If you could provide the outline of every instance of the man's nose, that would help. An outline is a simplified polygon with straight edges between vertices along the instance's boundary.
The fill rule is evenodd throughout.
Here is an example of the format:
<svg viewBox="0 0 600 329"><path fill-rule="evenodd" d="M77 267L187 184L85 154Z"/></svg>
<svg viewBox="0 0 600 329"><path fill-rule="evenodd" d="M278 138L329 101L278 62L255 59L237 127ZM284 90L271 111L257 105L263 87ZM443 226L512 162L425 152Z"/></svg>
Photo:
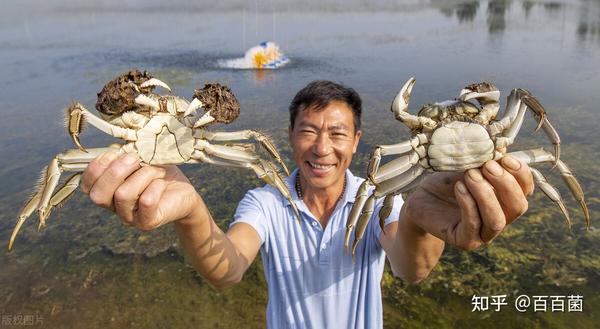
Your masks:
<svg viewBox="0 0 600 329"><path fill-rule="evenodd" d="M314 144L313 145L313 152L318 156L325 156L332 152L332 144L328 134L324 133L320 133L317 138Z"/></svg>

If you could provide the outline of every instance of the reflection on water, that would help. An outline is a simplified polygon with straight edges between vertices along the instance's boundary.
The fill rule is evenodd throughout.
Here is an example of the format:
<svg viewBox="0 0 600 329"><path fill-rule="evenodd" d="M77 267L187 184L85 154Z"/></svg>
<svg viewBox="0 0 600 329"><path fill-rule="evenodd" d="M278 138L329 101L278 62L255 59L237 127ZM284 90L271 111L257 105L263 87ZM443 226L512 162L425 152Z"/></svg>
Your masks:
<svg viewBox="0 0 600 329"><path fill-rule="evenodd" d="M456 16L459 23L470 23L474 21L479 9L481 3L487 3L486 20L489 34L495 34L502 33L506 28L507 21L506 14L510 14L511 6L513 2L520 3L521 7L522 13L512 13L513 17L517 19L523 18L527 21L530 17L531 12L537 7L543 8L549 18L556 18L570 9L566 7L576 5L578 9L579 15L575 30L580 42L600 42L600 24L599 5L597 1L582 1L576 4L551 1L547 2L537 2L526 0L521 1L505 0L494 0L484 1L472 0L470 1L466 0L442 5L439 10L445 16L449 17Z"/></svg>
<svg viewBox="0 0 600 329"><path fill-rule="evenodd" d="M358 90L364 99L364 135L353 169L361 175L372 145L395 142L409 132L391 117L388 104L407 77L417 76L410 109L414 111L426 103L455 97L464 84L491 79L506 97L511 88L526 87L541 100L561 135L564 155L584 185L592 212L600 211L597 158L600 93L600 2L588 0L542 1L517 0L393 1L322 1L307 3L289 0L277 1L140 0L91 2L64 0L49 2L27 0L5 3L0 14L0 183L0 241L7 242L15 217L42 169L56 153L73 146L62 125L62 110L73 100L92 108L101 85L131 67L146 69L170 84L176 94L189 98L194 88L208 81L218 81L230 86L242 104L242 113L233 125L214 127L218 130L260 129L270 133L290 164L287 142L287 104L297 90L313 79L330 79L342 82ZM50 218L47 228L38 234L32 217L17 241L15 254L0 257L0 310L2 314L40 310L53 328L84 318L93 327L141 327L167 323L174 328L214 324L221 308L232 315L223 326L242 326L249 318L253 328L264 324L264 286L258 265L250 272L241 288L220 294L209 289L187 269L173 244L175 240L171 228L147 234L121 228L116 218L78 194ZM494 246L472 257L450 250L445 266L429 281L438 292L489 289L499 283L515 289L542 284L540 293L550 293L547 287L597 281L600 265L593 251L600 246L598 231L565 233L559 213L540 197L533 200L531 214ZM261 183L249 173L210 167L188 166L183 167L223 228L245 190ZM273 36L293 61L277 71L239 71L217 67L217 61L242 55L248 46ZM400 307L403 290L388 283L386 323L398 326L429 312L417 313L418 307L435 302L436 297ZM133 305L156 305L161 298L170 306L185 300L179 311L181 322L157 319L174 315L167 307L144 313ZM543 136L530 134L532 127L529 117L517 146L548 146ZM88 147L102 146L115 141L94 129L86 130L81 141ZM453 304L474 327L486 327L485 319L472 318L462 300ZM515 318L525 328L548 319L535 315ZM585 328L594 317L586 313L573 321ZM577 223L581 224L577 206L564 193ZM477 274L456 276L467 270L478 269ZM400 319L393 316L401 311L408 315ZM151 281L152 274L162 279L159 283ZM599 299L591 292L590 304ZM211 311L196 315L195 309ZM125 316L111 320L119 311ZM560 187L560 178L551 178ZM543 247L530 245L537 240Z"/></svg>
<svg viewBox="0 0 600 329"><path fill-rule="evenodd" d="M598 10L598 1L586 1L581 7L579 11L579 22L577 26L577 33L579 42L583 44L590 42L595 42L600 43L600 13Z"/></svg>
<svg viewBox="0 0 600 329"><path fill-rule="evenodd" d="M504 31L506 27L506 21L505 16L506 12L510 7L512 1L508 0L491 0L488 4L487 9L488 19L487 17L488 31L491 35L492 34L500 33Z"/></svg>
<svg viewBox="0 0 600 329"><path fill-rule="evenodd" d="M535 3L533 1L525 0L521 2L521 5L524 12L524 16L526 19L529 18L529 14Z"/></svg>
<svg viewBox="0 0 600 329"><path fill-rule="evenodd" d="M439 9L445 16L449 16L456 15L460 23L471 22L473 21L477 13L480 3L481 2L477 0L467 1L457 3L454 7L443 7Z"/></svg>

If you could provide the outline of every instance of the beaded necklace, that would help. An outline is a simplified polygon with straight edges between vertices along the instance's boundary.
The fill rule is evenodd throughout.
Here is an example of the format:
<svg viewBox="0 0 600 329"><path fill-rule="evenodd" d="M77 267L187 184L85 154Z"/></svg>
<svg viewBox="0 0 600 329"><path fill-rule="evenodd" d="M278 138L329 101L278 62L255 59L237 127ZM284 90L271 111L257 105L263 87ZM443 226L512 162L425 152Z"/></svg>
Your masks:
<svg viewBox="0 0 600 329"><path fill-rule="evenodd" d="M295 180L295 188L298 196L302 201L303 197L303 196L301 188L300 177L300 173L298 173ZM346 178L344 174L344 181L342 193L340 195L336 203L340 201L345 193L346 187Z"/></svg>

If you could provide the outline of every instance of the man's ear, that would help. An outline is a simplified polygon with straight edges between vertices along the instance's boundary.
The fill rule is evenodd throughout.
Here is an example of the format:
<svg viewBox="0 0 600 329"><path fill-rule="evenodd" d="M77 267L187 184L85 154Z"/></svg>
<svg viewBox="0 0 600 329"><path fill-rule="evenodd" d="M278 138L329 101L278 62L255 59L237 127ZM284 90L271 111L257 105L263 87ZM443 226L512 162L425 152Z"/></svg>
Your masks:
<svg viewBox="0 0 600 329"><path fill-rule="evenodd" d="M355 139L353 147L353 154L355 154L356 153L359 142L362 135L362 130L359 129L355 134Z"/></svg>

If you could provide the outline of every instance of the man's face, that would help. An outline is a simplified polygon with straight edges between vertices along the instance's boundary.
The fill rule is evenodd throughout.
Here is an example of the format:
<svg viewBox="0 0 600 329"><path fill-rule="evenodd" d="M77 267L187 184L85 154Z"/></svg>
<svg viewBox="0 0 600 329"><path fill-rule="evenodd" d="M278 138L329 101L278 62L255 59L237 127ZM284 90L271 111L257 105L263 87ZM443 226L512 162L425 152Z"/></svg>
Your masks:
<svg viewBox="0 0 600 329"><path fill-rule="evenodd" d="M293 129L291 127L289 133L290 142L293 153L293 157L297 164L302 178L311 188L326 188L334 186L338 181L341 185L346 170L350 165L353 155L356 151L361 134L360 130L355 133L354 119L352 109L343 101L333 101L324 108L318 111L309 108L298 112Z"/></svg>

